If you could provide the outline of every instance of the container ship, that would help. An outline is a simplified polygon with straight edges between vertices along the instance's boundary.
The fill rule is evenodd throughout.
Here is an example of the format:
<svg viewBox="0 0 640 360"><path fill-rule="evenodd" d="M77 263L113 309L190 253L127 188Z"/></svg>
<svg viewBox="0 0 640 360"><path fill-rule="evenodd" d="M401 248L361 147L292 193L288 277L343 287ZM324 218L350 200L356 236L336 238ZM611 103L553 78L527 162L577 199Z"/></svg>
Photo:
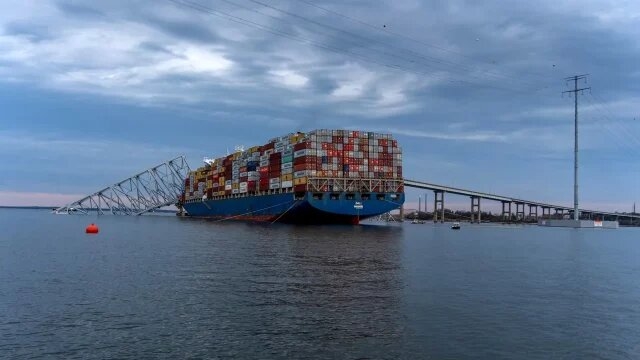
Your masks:
<svg viewBox="0 0 640 360"><path fill-rule="evenodd" d="M392 135L361 131L333 130L320 129L305 133L298 132L271 139L266 144L236 151L225 157L205 159L205 165L190 173L184 181L184 191L178 205L185 211L187 216L226 219L304 224L358 224L361 220L380 215L400 207L405 199L402 175L402 156L401 149Z"/></svg>

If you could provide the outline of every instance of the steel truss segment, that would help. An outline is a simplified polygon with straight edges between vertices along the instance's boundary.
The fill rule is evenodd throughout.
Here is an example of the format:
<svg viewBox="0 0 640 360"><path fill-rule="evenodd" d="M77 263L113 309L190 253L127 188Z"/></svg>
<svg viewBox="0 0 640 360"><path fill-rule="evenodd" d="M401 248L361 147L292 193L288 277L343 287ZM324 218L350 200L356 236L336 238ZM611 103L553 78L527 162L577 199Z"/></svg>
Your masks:
<svg viewBox="0 0 640 360"><path fill-rule="evenodd" d="M318 192L325 192L329 191L336 192L401 192L403 184L403 181L399 179L377 179L355 178L309 178L307 182L307 191Z"/></svg>
<svg viewBox="0 0 640 360"><path fill-rule="evenodd" d="M178 203L183 192L184 180L190 171L188 164L182 155L141 172L69 204L54 210L58 214L88 214L93 211L99 215L107 213L115 215L139 215L166 206Z"/></svg>

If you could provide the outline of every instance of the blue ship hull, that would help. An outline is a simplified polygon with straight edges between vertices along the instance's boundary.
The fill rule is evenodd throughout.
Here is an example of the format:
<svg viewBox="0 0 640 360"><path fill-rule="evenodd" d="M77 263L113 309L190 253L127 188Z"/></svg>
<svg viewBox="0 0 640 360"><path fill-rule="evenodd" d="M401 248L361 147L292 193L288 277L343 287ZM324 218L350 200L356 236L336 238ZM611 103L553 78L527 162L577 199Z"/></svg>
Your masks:
<svg viewBox="0 0 640 360"><path fill-rule="evenodd" d="M337 195L328 193L315 193L307 192L302 196L290 192L277 194L240 196L227 198L189 201L182 205L189 216L210 218L278 222L301 224L357 224L364 219L377 216L398 208L404 203L404 193L367 193L368 197L363 198L360 193L341 193Z"/></svg>

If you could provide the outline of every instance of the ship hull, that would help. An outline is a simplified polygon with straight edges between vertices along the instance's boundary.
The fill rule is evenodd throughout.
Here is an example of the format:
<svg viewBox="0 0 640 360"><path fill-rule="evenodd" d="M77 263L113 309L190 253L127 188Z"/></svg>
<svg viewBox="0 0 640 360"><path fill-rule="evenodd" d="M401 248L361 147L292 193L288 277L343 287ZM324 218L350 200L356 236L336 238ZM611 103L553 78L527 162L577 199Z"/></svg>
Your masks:
<svg viewBox="0 0 640 360"><path fill-rule="evenodd" d="M369 193L364 197L359 193L342 194L318 193L307 192L303 194L286 193L233 197L185 202L182 206L189 216L196 217L217 219L274 222L278 222L298 224L357 224L362 220L389 212L400 207L404 201L404 193Z"/></svg>

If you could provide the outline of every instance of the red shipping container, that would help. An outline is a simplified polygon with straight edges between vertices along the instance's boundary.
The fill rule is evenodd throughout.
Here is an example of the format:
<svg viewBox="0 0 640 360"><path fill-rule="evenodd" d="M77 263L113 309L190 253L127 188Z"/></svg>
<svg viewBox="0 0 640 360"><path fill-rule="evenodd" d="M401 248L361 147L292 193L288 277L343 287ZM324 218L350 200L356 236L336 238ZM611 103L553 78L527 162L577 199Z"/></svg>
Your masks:
<svg viewBox="0 0 640 360"><path fill-rule="evenodd" d="M315 163L315 162L318 157L308 156L300 156L302 157L294 158L293 161L294 167L295 165L304 164L311 164Z"/></svg>
<svg viewBox="0 0 640 360"><path fill-rule="evenodd" d="M311 165L302 163L304 164L300 164L294 165L294 168L293 168L295 172L300 171L309 170Z"/></svg>
<svg viewBox="0 0 640 360"><path fill-rule="evenodd" d="M293 150L293 151L304 150L302 149L307 149L311 148L311 143L309 142L303 142L295 144L294 143Z"/></svg>
<svg viewBox="0 0 640 360"><path fill-rule="evenodd" d="M298 185L294 185L294 191L297 192L306 191L307 187L306 189L307 185L305 184L300 184Z"/></svg>

